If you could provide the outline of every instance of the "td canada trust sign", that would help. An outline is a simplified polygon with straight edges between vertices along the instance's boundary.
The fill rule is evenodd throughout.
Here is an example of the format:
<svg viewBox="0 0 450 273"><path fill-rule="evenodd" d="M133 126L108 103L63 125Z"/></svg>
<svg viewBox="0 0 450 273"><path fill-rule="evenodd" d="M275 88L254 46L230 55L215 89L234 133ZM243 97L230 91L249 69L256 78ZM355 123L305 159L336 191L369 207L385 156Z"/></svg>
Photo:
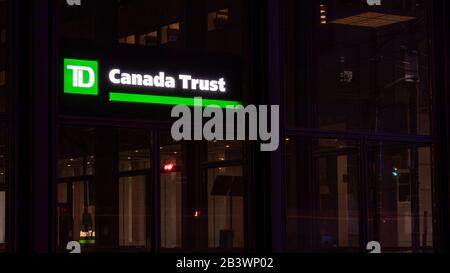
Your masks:
<svg viewBox="0 0 450 273"><path fill-rule="evenodd" d="M269 107L265 105L260 106L250 105L244 107L240 101L241 96L240 87L242 83L239 77L241 68L239 59L207 56L200 58L187 54L178 58L171 53L161 56L144 50L144 56L140 56L133 52L128 51L113 54L103 53L87 53L83 56L63 58L63 93L59 100L59 111L64 113L89 116L93 115L125 117L142 118L149 121L165 121L178 118L172 125L171 135L174 140L258 140L262 140L261 151L275 151L279 144L279 109L277 105ZM97 59L91 58L97 54L101 57Z"/></svg>
<svg viewBox="0 0 450 273"><path fill-rule="evenodd" d="M110 102L169 105L179 105L194 106L194 97L203 97L203 106L214 106L222 108L240 105L239 101L232 99L231 87L225 75L205 76L198 76L184 68L183 73L170 71L177 69L159 68L149 65L140 65L134 66L133 59L126 65L109 60L104 66L101 61L75 58L64 58L64 94L107 97ZM200 70L197 66L195 70Z"/></svg>

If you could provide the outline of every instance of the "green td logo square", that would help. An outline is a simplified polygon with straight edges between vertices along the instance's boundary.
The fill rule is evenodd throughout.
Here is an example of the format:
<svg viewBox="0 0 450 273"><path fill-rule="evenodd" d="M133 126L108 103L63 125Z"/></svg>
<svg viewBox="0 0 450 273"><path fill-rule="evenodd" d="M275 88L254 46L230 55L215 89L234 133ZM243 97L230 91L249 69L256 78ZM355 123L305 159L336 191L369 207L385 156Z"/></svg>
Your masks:
<svg viewBox="0 0 450 273"><path fill-rule="evenodd" d="M83 60L71 59L64 59L64 93L78 94L89 95L98 95L98 62L96 61Z"/></svg>

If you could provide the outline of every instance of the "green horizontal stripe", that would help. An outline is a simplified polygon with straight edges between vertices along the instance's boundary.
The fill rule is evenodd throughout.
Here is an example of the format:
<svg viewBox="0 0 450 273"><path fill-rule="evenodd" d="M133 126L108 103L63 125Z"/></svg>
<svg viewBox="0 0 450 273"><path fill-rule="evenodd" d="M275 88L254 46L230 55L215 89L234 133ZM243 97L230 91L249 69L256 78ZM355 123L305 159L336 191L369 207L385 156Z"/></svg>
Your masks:
<svg viewBox="0 0 450 273"><path fill-rule="evenodd" d="M154 104L173 105L177 105L194 106L194 98L190 98L169 96L148 95L142 94L132 94L126 93L110 92L110 101L120 102L141 103ZM235 107L236 106L241 105L241 103L236 101L219 100L207 99L202 99L202 107L210 107L217 106L221 108Z"/></svg>
<svg viewBox="0 0 450 273"><path fill-rule="evenodd" d="M95 240L81 240L78 242L82 245L93 245L95 244Z"/></svg>

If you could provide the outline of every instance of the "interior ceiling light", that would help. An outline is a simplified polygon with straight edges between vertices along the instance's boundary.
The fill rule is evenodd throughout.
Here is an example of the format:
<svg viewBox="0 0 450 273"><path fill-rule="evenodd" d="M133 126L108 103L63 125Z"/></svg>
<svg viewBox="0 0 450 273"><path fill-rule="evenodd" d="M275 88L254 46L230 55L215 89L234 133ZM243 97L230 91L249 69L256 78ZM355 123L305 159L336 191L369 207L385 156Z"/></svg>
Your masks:
<svg viewBox="0 0 450 273"><path fill-rule="evenodd" d="M356 26L366 27L373 28L377 28L395 24L412 20L416 19L415 17L396 15L387 14L374 12L367 12L335 20L330 22L331 23L336 24Z"/></svg>

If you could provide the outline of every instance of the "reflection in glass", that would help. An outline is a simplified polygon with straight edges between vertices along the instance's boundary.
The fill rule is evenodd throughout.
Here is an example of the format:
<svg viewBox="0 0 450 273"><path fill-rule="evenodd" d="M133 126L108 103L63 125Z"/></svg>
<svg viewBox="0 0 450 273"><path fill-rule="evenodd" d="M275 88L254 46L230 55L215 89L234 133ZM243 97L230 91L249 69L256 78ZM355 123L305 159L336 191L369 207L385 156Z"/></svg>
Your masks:
<svg viewBox="0 0 450 273"><path fill-rule="evenodd" d="M291 17L288 36L290 43L287 47L287 70L286 115L289 126L293 127L316 128L334 131L356 131L421 135L430 135L430 120L429 49L427 7L428 0L420 0L405 4L395 0L385 0L376 10L362 1L329 1L319 9L320 3L311 1L301 2L290 0L288 11ZM300 11L308 15L299 17ZM326 20L320 20L321 16L326 16Z"/></svg>
<svg viewBox="0 0 450 273"><path fill-rule="evenodd" d="M417 252L432 251L433 243L433 226L431 150L430 146L422 146L407 144L380 142L371 142L370 147L370 176L371 182L370 187L372 199L370 208L372 236L382 244L385 252L393 251L398 252Z"/></svg>
<svg viewBox="0 0 450 273"><path fill-rule="evenodd" d="M152 141L151 136L148 130L130 129L119 129L118 132L119 149L118 153L119 173L118 189L119 193L118 201L119 241L119 246L138 247L144 247L149 246L147 240L150 236L148 231L150 226L150 210L147 209L147 187L151 173L151 148Z"/></svg>
<svg viewBox="0 0 450 273"><path fill-rule="evenodd" d="M58 0L59 24L58 23L59 34L63 40L85 40L133 45L176 48L184 48L188 46L199 46L207 51L222 52L230 52L243 55L248 46L248 25L247 6L245 1L201 1L167 0L163 1L151 0L119 1L108 1L107 5L103 1L95 0L87 1L77 8L67 5L66 0Z"/></svg>
<svg viewBox="0 0 450 273"><path fill-rule="evenodd" d="M136 1L122 1L118 6L118 32L119 42L131 44L135 44L151 46L181 47L183 43L181 33L183 28L186 4L184 0L175 0L159 1L140 0Z"/></svg>
<svg viewBox="0 0 450 273"><path fill-rule="evenodd" d="M208 15L208 31L210 31L224 29L228 26L229 22L229 9L222 9L217 11L211 12Z"/></svg>
<svg viewBox="0 0 450 273"><path fill-rule="evenodd" d="M146 170L151 169L150 152L150 142L151 138L147 130L137 130L123 129L119 131L119 141L120 145L119 150L119 172L129 171Z"/></svg>
<svg viewBox="0 0 450 273"><path fill-rule="evenodd" d="M208 169L208 247L213 248L229 249L232 248L244 248L244 182L241 165L234 167L224 167Z"/></svg>
<svg viewBox="0 0 450 273"><path fill-rule="evenodd" d="M182 191L183 189L182 176L184 164L183 157L182 144L171 143L169 134L164 134L160 151L160 193L161 213L160 217L161 223L161 248L182 248L182 217L183 213L182 206Z"/></svg>
<svg viewBox="0 0 450 273"><path fill-rule="evenodd" d="M95 131L93 128L73 127L63 127L60 131L60 135L58 163L58 169L57 200L58 204L57 213L57 240L58 246L64 248L68 241L78 241L83 245L95 245L95 209L93 179L95 161L94 152L94 139Z"/></svg>
<svg viewBox="0 0 450 273"><path fill-rule="evenodd" d="M119 179L119 246L145 246L146 242L146 176L132 176L130 177L123 177Z"/></svg>
<svg viewBox="0 0 450 273"><path fill-rule="evenodd" d="M243 141L209 141L208 144L208 162L215 162L235 160L241 160L243 152Z"/></svg>
<svg viewBox="0 0 450 273"><path fill-rule="evenodd" d="M93 194L89 191L92 191L92 183L86 183L83 181L72 181L74 182L58 183L57 191L58 203L58 235L59 233L58 239L59 245L63 247L68 241L78 241L83 245L95 245L95 207L92 198Z"/></svg>
<svg viewBox="0 0 450 273"><path fill-rule="evenodd" d="M286 227L287 239L286 243L289 251L311 252L330 251L334 249L346 249L356 252L359 245L359 232L358 157L357 142L339 140L335 139L318 139L286 138L287 219Z"/></svg>

